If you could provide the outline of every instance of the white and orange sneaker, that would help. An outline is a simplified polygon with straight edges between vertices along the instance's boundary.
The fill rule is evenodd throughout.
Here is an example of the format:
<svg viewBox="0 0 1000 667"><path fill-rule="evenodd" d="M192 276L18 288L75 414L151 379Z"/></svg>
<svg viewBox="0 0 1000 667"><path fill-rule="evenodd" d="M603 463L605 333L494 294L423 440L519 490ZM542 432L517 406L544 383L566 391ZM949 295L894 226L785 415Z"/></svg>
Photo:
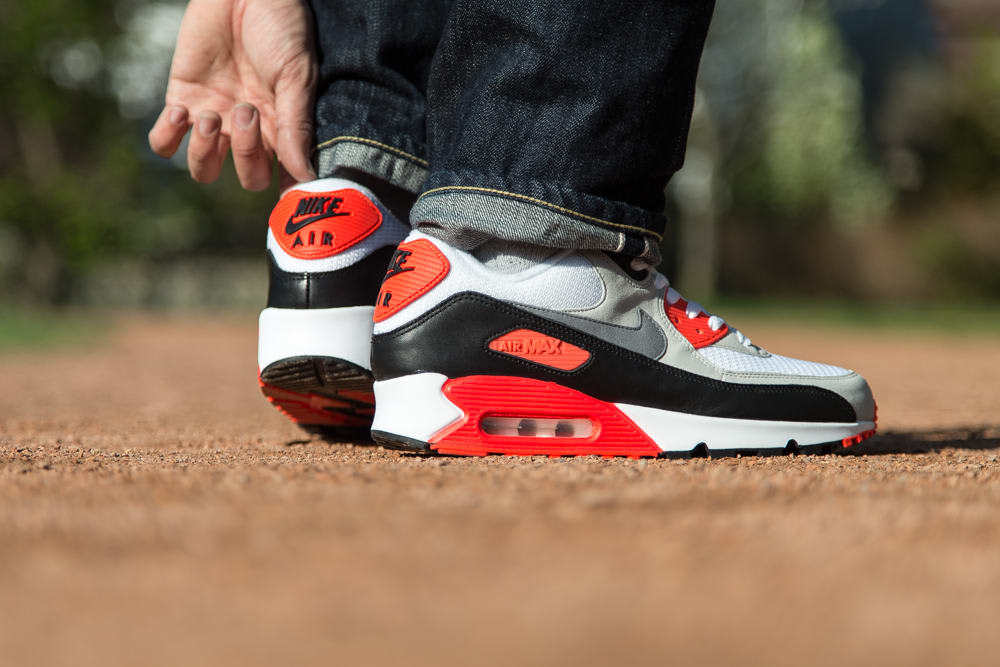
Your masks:
<svg viewBox="0 0 1000 667"><path fill-rule="evenodd" d="M267 245L270 280L267 305L259 317L258 371L261 390L271 403L305 429L332 437L367 438L374 410L370 364L370 345L374 304L379 284L397 244L410 231L367 188L347 180L330 178L297 185L283 194L270 216Z"/></svg>
<svg viewBox="0 0 1000 667"><path fill-rule="evenodd" d="M489 454L642 456L825 451L854 444L875 433L876 407L867 382L854 371L770 354L720 318L683 299L661 275L646 266L599 252L562 251L526 261L488 261L415 231L396 250L375 305L372 358L377 404L372 434L378 443L397 449L465 455Z"/></svg>

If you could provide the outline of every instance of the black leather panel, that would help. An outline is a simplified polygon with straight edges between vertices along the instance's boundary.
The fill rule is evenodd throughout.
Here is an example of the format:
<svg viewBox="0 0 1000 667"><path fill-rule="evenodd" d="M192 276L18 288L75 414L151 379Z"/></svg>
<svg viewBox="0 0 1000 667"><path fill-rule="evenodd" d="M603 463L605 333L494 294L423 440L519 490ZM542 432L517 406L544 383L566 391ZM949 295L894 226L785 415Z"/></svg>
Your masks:
<svg viewBox="0 0 1000 667"><path fill-rule="evenodd" d="M728 383L680 370L478 293L458 293L416 320L395 331L373 337L372 364L376 381L419 372L439 372L451 378L477 374L518 376L554 381L600 399L705 416L761 420L852 423L857 421L853 406L839 394L819 387L798 385L761 385ZM497 335L519 328L529 328L589 350L593 357L581 367L569 373L489 350L486 344Z"/></svg>
<svg viewBox="0 0 1000 667"><path fill-rule="evenodd" d="M268 251L269 285L267 307L296 309L362 306L374 306L382 280L394 252L395 246L388 246L374 252L358 262L343 269L328 272L308 273L285 272L276 265L272 254Z"/></svg>

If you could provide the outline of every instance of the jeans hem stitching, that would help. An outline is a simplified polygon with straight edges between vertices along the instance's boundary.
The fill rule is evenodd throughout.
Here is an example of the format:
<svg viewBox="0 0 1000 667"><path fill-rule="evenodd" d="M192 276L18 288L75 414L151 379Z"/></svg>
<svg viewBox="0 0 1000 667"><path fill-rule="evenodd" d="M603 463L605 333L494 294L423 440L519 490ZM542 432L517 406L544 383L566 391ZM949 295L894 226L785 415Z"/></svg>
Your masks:
<svg viewBox="0 0 1000 667"><path fill-rule="evenodd" d="M654 237L657 241L662 241L662 236L648 229L610 221L588 215L535 198L515 193L495 189L471 186L443 186L426 191L420 195L419 199L435 193L451 190L460 190L477 192L508 197L545 207L559 212L603 225L637 232Z"/></svg>
<svg viewBox="0 0 1000 667"><path fill-rule="evenodd" d="M371 145L395 154L411 161L425 168L429 168L429 162L423 159L397 148L384 143L362 137L344 135L332 138L321 143L316 146L315 150L318 151L335 143L346 142L356 142Z"/></svg>

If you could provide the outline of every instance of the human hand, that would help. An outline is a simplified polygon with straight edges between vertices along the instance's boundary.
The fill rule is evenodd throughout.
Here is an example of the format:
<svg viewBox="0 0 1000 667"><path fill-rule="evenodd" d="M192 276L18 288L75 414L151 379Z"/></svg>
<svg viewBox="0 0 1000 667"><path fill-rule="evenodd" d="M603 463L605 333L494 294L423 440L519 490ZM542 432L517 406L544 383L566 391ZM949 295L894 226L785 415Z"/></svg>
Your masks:
<svg viewBox="0 0 1000 667"><path fill-rule="evenodd" d="M160 156L171 157L190 128L192 132L188 148L188 163L192 179L206 184L217 180L226 154L231 148L240 182L248 190L265 190L271 182L271 159L276 152L285 180L308 181L316 178L308 157L313 139L313 102L317 71L313 48L311 14L301 0L191 0L184 15L173 59L164 108L149 135L150 147Z"/></svg>

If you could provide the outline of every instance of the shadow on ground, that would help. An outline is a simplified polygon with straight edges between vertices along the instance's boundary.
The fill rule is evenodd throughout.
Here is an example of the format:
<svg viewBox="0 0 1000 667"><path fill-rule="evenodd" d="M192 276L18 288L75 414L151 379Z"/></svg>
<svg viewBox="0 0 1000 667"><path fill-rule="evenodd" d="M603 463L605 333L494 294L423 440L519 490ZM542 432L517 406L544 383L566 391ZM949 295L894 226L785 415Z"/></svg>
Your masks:
<svg viewBox="0 0 1000 667"><path fill-rule="evenodd" d="M887 431L847 450L840 452L846 455L856 455L861 456L899 454L918 454L934 452L946 449L981 450L1000 449L1000 426L987 426L937 430L915 431Z"/></svg>
<svg viewBox="0 0 1000 667"><path fill-rule="evenodd" d="M846 456L868 456L930 453L948 449L973 450L1000 450L1000 426L986 426L936 430L910 431L887 431L846 449L832 443L827 451L814 453L827 453ZM310 438L296 439L285 443L285 447L321 443L336 445L351 443L356 446L376 447L377 443L369 438L358 436L350 437L317 434ZM785 448L771 451L737 450L722 452L715 451L711 453L711 458L726 458L738 454L747 455L780 456L793 452ZM681 452L675 458L702 457L709 456L704 451ZM422 454L414 452L403 452L408 455L421 456Z"/></svg>

